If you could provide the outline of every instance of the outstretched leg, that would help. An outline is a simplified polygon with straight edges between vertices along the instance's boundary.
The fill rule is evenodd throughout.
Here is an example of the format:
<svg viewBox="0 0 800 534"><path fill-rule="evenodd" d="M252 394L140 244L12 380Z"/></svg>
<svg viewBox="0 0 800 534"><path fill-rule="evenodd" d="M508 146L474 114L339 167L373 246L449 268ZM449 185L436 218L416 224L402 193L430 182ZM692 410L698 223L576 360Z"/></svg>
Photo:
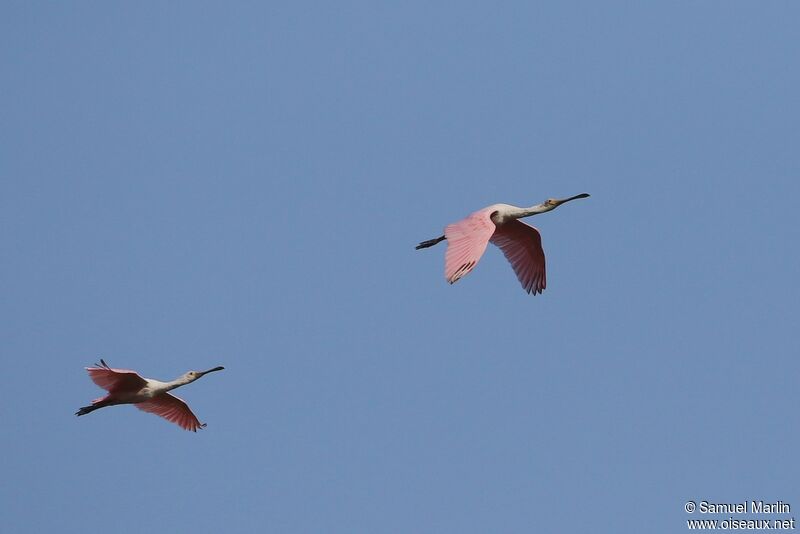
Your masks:
<svg viewBox="0 0 800 534"><path fill-rule="evenodd" d="M422 242L418 244L415 248L417 250L424 248L432 247L433 246L446 239L445 235L440 236L440 237Z"/></svg>
<svg viewBox="0 0 800 534"><path fill-rule="evenodd" d="M93 411L100 408L100 406L88 405L90 406L85 406L80 408L75 414L75 415L80 416L85 415L92 412Z"/></svg>
<svg viewBox="0 0 800 534"><path fill-rule="evenodd" d="M113 405L115 403L108 401L108 398L102 398L92 403L91 405L82 407L74 414L80 416L85 415L92 412L96 410L104 407Z"/></svg>

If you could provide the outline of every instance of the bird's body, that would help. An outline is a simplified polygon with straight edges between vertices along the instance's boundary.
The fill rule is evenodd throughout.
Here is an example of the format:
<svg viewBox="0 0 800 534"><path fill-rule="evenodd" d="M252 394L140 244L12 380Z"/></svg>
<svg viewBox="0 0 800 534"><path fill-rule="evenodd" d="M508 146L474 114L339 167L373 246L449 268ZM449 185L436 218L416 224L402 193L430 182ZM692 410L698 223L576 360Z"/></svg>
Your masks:
<svg viewBox="0 0 800 534"><path fill-rule="evenodd" d="M563 199L550 199L541 204L526 209L507 204L494 204L475 212L458 222L448 225L443 236L420 243L416 248L428 248L446 239L448 244L445 260L445 278L450 284L454 283L473 270L490 242L500 248L512 267L526 292L536 294L542 292L546 288L545 258L541 243L541 237L537 229L522 222L518 219L550 211L569 201L590 196L586 193Z"/></svg>
<svg viewBox="0 0 800 534"><path fill-rule="evenodd" d="M141 410L158 415L188 430L195 431L199 428L205 427L192 412L183 400L169 393L173 389L192 382L208 373L225 369L221 366L203 372L191 371L172 381L166 382L141 377L136 371L110 368L101 358L101 363L86 369L91 379L100 387L109 392L106 396L93 400L91 405L80 408L76 415L81 416L103 407L124 404L133 404Z"/></svg>

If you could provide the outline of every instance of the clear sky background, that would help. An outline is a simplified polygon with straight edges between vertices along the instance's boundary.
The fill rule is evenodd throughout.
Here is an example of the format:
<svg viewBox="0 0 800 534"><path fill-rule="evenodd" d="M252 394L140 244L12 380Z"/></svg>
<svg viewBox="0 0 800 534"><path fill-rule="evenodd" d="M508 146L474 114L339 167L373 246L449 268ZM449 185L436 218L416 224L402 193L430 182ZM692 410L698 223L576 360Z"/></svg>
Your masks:
<svg viewBox="0 0 800 534"><path fill-rule="evenodd" d="M795 2L555 2L479 3L341 1L268 3L138 2L3 3L0 12L0 342L3 376L0 515L9 532L140 532L151 527L176 532L686 532L685 501L784 500L800 514L798 403L799 238L800 8ZM416 242L438 236L445 225L491 203L530 204L587 191L593 196L528 221L540 228L548 263L548 287L542 296L526 295L499 251L491 247L473 273L451 287L443 278L444 245L415 252ZM126 405L75 418L74 411L102 394L82 369L100 359L165 381L192 369L227 368L178 391L208 428L195 434Z"/></svg>

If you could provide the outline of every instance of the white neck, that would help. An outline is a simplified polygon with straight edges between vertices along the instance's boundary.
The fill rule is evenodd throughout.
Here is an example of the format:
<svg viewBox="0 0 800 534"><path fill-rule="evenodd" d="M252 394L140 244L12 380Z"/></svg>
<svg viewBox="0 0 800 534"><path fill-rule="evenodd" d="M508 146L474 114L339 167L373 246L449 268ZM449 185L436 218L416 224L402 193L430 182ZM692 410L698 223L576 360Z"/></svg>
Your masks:
<svg viewBox="0 0 800 534"><path fill-rule="evenodd" d="M166 383L166 387L165 391L169 391L192 382L193 380L188 378L184 376L182 376L174 380Z"/></svg>
<svg viewBox="0 0 800 534"><path fill-rule="evenodd" d="M492 219L495 224L502 224L509 221L543 213L550 211L563 204L577 199L590 197L586 192L585 193L562 199L549 199L542 203L526 208L522 208L506 204L498 204L490 206L491 209L495 209Z"/></svg>
<svg viewBox="0 0 800 534"><path fill-rule="evenodd" d="M543 204L538 204L533 206L525 208L514 207L514 208L509 215L510 216L518 219L521 218L544 213L551 210L555 207Z"/></svg>
<svg viewBox="0 0 800 534"><path fill-rule="evenodd" d="M548 205L543 203L528 207L520 207L509 205L504 206L505 209L498 210L496 215L493 218L495 224L502 224L508 221L518 219L551 211L556 206Z"/></svg>

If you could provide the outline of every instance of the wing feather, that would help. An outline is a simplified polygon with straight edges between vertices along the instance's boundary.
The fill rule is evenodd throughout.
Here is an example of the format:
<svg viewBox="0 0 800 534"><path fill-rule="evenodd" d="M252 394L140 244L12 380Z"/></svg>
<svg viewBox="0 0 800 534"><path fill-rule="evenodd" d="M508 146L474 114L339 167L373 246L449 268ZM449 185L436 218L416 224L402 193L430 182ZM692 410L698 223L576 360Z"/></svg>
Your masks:
<svg viewBox="0 0 800 534"><path fill-rule="evenodd" d="M133 370L118 369L110 368L103 362L95 367L87 367L86 369L90 377L95 384L109 392L138 391L146 385L146 380Z"/></svg>
<svg viewBox="0 0 800 534"><path fill-rule="evenodd" d="M499 247L514 270L523 288L527 293L541 294L546 286L545 258L541 243L541 236L537 229L517 220L511 220L497 227L490 240L495 245Z"/></svg>
<svg viewBox="0 0 800 534"><path fill-rule="evenodd" d="M495 210L490 207L476 212L461 221L448 225L445 229L445 234L448 244L445 259L445 276L448 282L452 284L473 270L482 256L491 237L495 231L496 226L490 217Z"/></svg>
<svg viewBox="0 0 800 534"><path fill-rule="evenodd" d="M180 426L186 430L196 432L197 429L205 427L192 412L185 401L167 392L159 395L149 400L135 404L136 407L146 412L154 414Z"/></svg>

